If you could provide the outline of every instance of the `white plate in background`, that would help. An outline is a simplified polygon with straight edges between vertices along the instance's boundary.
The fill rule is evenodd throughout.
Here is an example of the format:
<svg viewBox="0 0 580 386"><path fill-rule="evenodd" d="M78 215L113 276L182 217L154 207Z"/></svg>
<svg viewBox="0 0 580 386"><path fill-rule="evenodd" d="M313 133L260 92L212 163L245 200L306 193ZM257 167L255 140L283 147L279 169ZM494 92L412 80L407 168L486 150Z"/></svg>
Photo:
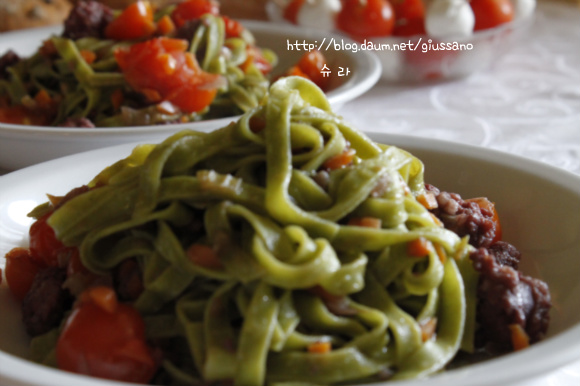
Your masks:
<svg viewBox="0 0 580 386"><path fill-rule="evenodd" d="M0 168L13 170L63 156L118 144L143 141L159 141L173 133L188 128L200 131L210 131L225 126L238 117L233 116L224 118L181 124L91 129L31 126L0 123ZM334 109L356 98L373 87L380 77L381 67L376 55L366 52L332 51L324 51L332 77L327 97ZM278 56L279 62L273 72L273 76L279 75L296 63L305 52L303 48L320 40L319 31L258 21L241 20L241 23L252 32L259 47L272 49ZM23 57L34 53L44 40L54 33L59 34L62 28L63 27L45 27L0 34L0 56L9 49L13 49ZM290 49L288 43L303 43ZM338 76L341 67L343 76Z"/></svg>

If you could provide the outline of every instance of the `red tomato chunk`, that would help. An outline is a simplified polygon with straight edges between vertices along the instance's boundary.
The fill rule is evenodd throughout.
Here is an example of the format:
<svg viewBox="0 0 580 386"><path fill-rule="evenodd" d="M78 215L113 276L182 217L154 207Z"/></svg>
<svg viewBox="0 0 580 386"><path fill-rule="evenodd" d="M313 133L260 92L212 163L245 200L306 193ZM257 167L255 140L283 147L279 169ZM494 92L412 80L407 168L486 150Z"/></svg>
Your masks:
<svg viewBox="0 0 580 386"><path fill-rule="evenodd" d="M94 287L83 294L80 301L68 318L57 343L56 352L58 367L66 371L120 381L140 383L148 383L156 372L158 364L151 350L147 345L145 339L145 326L142 318L136 310L129 305L117 302L113 290L106 287Z"/></svg>
<svg viewBox="0 0 580 386"><path fill-rule="evenodd" d="M135 44L125 49L120 49L115 52L116 59L127 81L132 88L146 95L154 103L166 100L172 103L186 113L198 112L209 106L215 97L221 80L221 76L204 72L200 67L192 53L186 52L188 44L185 40L161 37Z"/></svg>

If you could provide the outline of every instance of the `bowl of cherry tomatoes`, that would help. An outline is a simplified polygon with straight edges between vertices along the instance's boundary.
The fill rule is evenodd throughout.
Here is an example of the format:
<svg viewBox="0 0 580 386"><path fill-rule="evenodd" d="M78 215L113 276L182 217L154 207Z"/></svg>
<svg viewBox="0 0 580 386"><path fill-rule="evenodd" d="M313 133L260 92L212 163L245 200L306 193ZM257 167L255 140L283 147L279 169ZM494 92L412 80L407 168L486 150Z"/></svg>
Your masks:
<svg viewBox="0 0 580 386"><path fill-rule="evenodd" d="M526 33L533 22L536 0L273 0L266 5L270 20L282 21L304 27L317 28L323 37L326 33L338 33L355 42L350 44L334 41L323 49L356 52L373 52L379 59L382 65L382 79L391 82L419 82L460 78L482 71L490 69L497 60L525 38Z"/></svg>

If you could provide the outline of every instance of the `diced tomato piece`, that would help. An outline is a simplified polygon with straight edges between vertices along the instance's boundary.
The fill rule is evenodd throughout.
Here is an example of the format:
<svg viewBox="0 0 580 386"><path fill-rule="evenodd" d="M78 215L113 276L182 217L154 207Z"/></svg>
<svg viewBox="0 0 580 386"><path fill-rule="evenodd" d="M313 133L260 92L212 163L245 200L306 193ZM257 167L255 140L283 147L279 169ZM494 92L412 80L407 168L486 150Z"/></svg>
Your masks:
<svg viewBox="0 0 580 386"><path fill-rule="evenodd" d="M176 27L173 21L169 15L163 15L165 16L161 17L157 23L157 26L156 33L163 36L166 36L170 34L175 31Z"/></svg>
<svg viewBox="0 0 580 386"><path fill-rule="evenodd" d="M186 51L188 43L184 40L160 37L136 44L126 49L119 49L114 53L118 63L129 85L137 91L145 93L150 96L157 92L156 98L169 101L186 113L198 112L209 106L215 97L221 76L207 73L201 69L192 53Z"/></svg>
<svg viewBox="0 0 580 386"><path fill-rule="evenodd" d="M18 300L22 300L29 291L36 275L42 267L38 262L33 259L28 249L22 248L14 248L6 254L6 262L5 273L8 286L11 292Z"/></svg>
<svg viewBox="0 0 580 386"><path fill-rule="evenodd" d="M226 37L228 38L233 37L240 37L244 29L243 25L239 22L226 16L223 16L223 21L224 19Z"/></svg>
<svg viewBox="0 0 580 386"><path fill-rule="evenodd" d="M21 105L10 106L0 107L0 122L8 123L12 124L31 125L39 125L41 126L48 125L50 121L50 117L42 111L36 111L30 110L25 107Z"/></svg>
<svg viewBox="0 0 580 386"><path fill-rule="evenodd" d="M151 36L156 31L156 26L153 17L153 10L151 4L147 1L138 1L131 4L116 18L105 27L105 37L118 40L130 40L143 38Z"/></svg>
<svg viewBox="0 0 580 386"><path fill-rule="evenodd" d="M171 17L178 28L184 25L187 21L199 19L202 15L206 14L219 15L219 5L217 2L210 0L188 0L178 4L172 12Z"/></svg>
<svg viewBox="0 0 580 386"><path fill-rule="evenodd" d="M68 248L57 239L54 230L46 223L52 212L51 212L36 220L29 229L30 245L30 250L32 258L39 263L48 266L59 266L59 255Z"/></svg>
<svg viewBox="0 0 580 386"><path fill-rule="evenodd" d="M109 287L93 287L80 296L80 300L66 321L62 332L57 342L56 351L57 362L60 369L80 374L120 381L146 384L151 380L158 367L158 362L155 358L151 348L147 345L145 337L145 326L141 316L132 306L117 302L115 293Z"/></svg>

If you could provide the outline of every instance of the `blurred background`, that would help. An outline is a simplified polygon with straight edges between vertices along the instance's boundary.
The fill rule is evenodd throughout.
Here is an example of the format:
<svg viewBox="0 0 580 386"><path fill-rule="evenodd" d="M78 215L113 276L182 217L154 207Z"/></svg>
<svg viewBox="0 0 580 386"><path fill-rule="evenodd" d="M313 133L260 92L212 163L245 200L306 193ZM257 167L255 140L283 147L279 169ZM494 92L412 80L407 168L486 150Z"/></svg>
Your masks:
<svg viewBox="0 0 580 386"><path fill-rule="evenodd" d="M80 0L0 0L0 32L21 29L37 27L61 23L66 17L74 2ZM267 15L265 7L267 0L218 0L221 6L222 14L237 18L260 20L267 20ZM124 8L134 0L99 0L103 3L117 9ZM153 5L165 5L180 2L180 0L149 0ZM574 4L580 6L580 0L539 0L539 2L565 2Z"/></svg>

